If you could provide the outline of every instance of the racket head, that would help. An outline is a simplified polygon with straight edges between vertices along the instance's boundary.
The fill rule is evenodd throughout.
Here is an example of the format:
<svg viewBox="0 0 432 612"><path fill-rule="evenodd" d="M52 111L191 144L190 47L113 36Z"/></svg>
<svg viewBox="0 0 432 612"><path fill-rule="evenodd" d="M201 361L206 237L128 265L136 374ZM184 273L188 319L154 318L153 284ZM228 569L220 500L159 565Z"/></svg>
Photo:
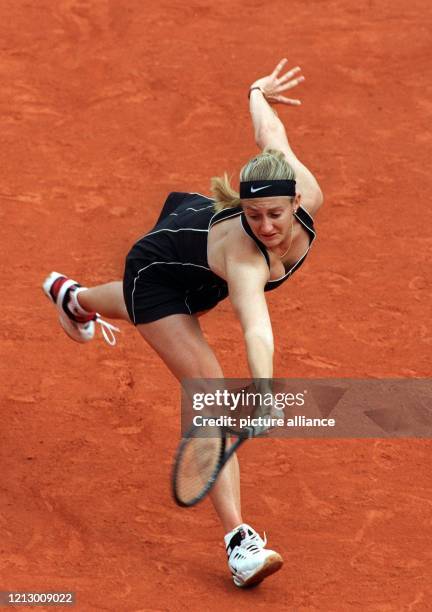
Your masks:
<svg viewBox="0 0 432 612"><path fill-rule="evenodd" d="M172 491L175 502L181 507L191 507L200 502L208 493L215 483L223 462L226 444L225 431L220 427L209 427L203 436L202 427L192 427L182 440L177 450L172 473Z"/></svg>

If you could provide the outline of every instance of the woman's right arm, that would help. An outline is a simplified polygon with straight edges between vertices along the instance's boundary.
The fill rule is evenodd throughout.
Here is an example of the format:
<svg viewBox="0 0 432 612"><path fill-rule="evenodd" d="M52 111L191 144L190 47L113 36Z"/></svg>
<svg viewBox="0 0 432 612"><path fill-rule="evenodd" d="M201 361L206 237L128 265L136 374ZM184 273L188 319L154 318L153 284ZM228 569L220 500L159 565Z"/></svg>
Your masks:
<svg viewBox="0 0 432 612"><path fill-rule="evenodd" d="M317 181L311 172L298 160L290 146L284 125L272 109L269 102L298 106L302 103L298 100L285 97L280 93L296 86L304 80L304 76L296 76L300 71L299 67L294 68L280 77L280 73L288 60L284 59L277 66L271 75L258 79L251 85L250 98L250 109L257 145L262 149L268 147L282 151L295 172L299 192L302 196L302 202L305 208L313 215L317 212L323 201L323 196Z"/></svg>
<svg viewBox="0 0 432 612"><path fill-rule="evenodd" d="M255 252L255 245L250 247L250 252L244 252L235 245L229 245L225 253L225 277L228 285L230 301L241 326L245 343L247 358L251 377L255 379L271 379L273 375L273 357L274 349L272 328L264 292L264 288L269 276L268 267L261 253Z"/></svg>

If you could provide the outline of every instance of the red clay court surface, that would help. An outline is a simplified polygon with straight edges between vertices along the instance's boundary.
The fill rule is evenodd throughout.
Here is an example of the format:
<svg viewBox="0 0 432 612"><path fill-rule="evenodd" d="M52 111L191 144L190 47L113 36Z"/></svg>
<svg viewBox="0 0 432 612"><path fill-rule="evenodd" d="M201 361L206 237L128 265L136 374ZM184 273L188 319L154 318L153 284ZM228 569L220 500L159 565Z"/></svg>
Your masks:
<svg viewBox="0 0 432 612"><path fill-rule="evenodd" d="M209 502L187 512L176 507L170 497L168 474L179 435L179 386L133 328L123 324L115 350L99 339L89 346L78 346L65 337L39 285L52 268L90 285L121 277L125 252L153 223L169 190L208 192L209 178L226 170L235 173L256 150L248 117L247 86L287 54L291 66L301 64L307 81L297 90L304 106L280 110L295 152L317 174L327 201L316 221L320 236L302 270L269 297L277 344L276 377L429 377L432 345L430 293L431 271L431 92L430 1L374 1L236 1L147 2L112 0L2 0L0 7L1 232L2 262L0 590L76 590L79 611L284 610L295 612L383 612L432 610L432 481L430 440L254 441L241 451L244 515L286 559L284 569L251 592L237 590L229 579L220 527ZM240 332L227 301L202 320L228 376L248 376Z"/></svg>

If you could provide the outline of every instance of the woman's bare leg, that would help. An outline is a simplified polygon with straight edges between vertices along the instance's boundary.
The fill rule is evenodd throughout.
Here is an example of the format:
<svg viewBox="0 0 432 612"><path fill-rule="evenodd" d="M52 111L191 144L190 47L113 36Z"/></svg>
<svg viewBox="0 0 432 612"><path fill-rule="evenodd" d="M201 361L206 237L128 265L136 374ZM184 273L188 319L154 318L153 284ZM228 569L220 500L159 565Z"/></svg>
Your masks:
<svg viewBox="0 0 432 612"><path fill-rule="evenodd" d="M77 297L79 304L86 310L90 312L97 312L103 317L114 319L123 319L129 321L129 317L127 312L123 295L123 286L122 281L116 281L93 287L79 293Z"/></svg>
<svg viewBox="0 0 432 612"><path fill-rule="evenodd" d="M214 353L204 337L197 319L189 315L174 315L148 324L138 325L137 328L144 338L160 356L176 378L180 381L184 378L223 378L223 373ZM235 454L222 471L210 495L215 508L225 530L230 531L242 522L240 503L240 480L238 460ZM116 281L91 288L78 294L78 302L86 311L99 313L102 317L129 320L123 296L122 281Z"/></svg>
<svg viewBox="0 0 432 612"><path fill-rule="evenodd" d="M137 328L144 338L159 355L176 378L180 381L185 378L223 378L223 372L214 353L204 337L197 319L189 315L173 315L152 323L138 325ZM240 499L240 480L238 460L235 454L222 471L216 484L210 494L213 504L225 531L229 532L243 522L241 514Z"/></svg>

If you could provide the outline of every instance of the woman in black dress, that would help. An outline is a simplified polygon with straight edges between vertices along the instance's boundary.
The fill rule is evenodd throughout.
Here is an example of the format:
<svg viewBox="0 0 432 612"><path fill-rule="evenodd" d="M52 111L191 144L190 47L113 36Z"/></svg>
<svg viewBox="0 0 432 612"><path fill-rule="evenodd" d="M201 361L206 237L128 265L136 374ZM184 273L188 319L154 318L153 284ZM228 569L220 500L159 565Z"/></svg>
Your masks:
<svg viewBox="0 0 432 612"><path fill-rule="evenodd" d="M271 107L271 102L297 106L301 101L285 97L282 93L304 81L299 66L282 74L287 61L283 59L271 74L254 82L249 89L249 102L256 142L262 152L249 161L240 172L240 194L233 190L226 175L212 180L212 199L196 193L171 193L155 226L133 246L126 259L124 280L87 288L59 273L52 272L44 282L44 291L57 308L61 325L69 336L80 343L93 339L96 323L100 324L105 340L115 345L114 327L101 318L123 319L134 324L141 335L154 349L179 381L186 378L223 378L224 374L212 349L201 331L199 316L228 296L242 328L251 378L271 379L273 374L273 333L264 293L276 288L291 276L302 264L315 237L313 220L323 201L322 193L314 176L297 158L291 149L284 126ZM265 547L266 543L243 519L240 506L240 478L237 458L233 457L224 469L210 495L224 530L229 567L236 585L241 587L255 584L281 567L282 559L279 554Z"/></svg>

